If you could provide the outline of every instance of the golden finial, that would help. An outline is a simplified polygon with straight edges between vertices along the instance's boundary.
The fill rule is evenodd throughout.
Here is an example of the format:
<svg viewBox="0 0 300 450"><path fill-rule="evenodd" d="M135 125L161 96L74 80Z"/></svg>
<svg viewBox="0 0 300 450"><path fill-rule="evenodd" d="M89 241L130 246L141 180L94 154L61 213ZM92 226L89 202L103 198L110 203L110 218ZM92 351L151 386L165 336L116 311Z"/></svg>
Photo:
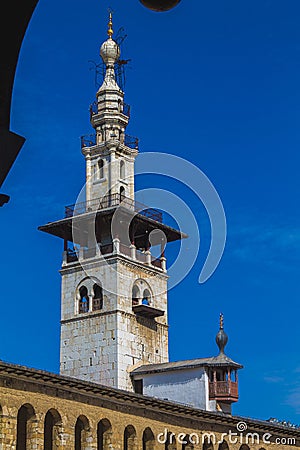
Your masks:
<svg viewBox="0 0 300 450"><path fill-rule="evenodd" d="M109 39L112 39L113 31L113 27L112 29L113 24L112 19L112 12L110 12L109 15L108 29L107 33L109 37Z"/></svg>
<svg viewBox="0 0 300 450"><path fill-rule="evenodd" d="M220 329L223 329L224 323L224 317L223 313L220 313Z"/></svg>

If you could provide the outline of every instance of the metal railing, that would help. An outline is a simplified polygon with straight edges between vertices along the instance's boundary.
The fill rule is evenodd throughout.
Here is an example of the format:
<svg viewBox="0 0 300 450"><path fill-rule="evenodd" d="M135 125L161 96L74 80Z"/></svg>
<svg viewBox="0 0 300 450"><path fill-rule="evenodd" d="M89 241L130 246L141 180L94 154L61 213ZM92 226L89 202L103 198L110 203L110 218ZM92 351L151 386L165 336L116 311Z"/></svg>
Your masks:
<svg viewBox="0 0 300 450"><path fill-rule="evenodd" d="M130 136L130 135L125 134L124 142L125 146L126 146L133 149L138 149L139 142L138 138Z"/></svg>
<svg viewBox="0 0 300 450"><path fill-rule="evenodd" d="M65 217L67 218L75 216L89 212L93 212L104 209L109 208L120 206L131 210L142 215L158 222L162 223L163 218L161 212L153 208L150 208L145 205L130 198L126 197L118 193L113 194L109 194L101 198L97 199L90 200L85 202L81 202L71 205L65 207Z"/></svg>
<svg viewBox="0 0 300 450"><path fill-rule="evenodd" d="M77 250L68 249L66 253L66 262L69 263L77 262L79 259ZM114 248L113 243L108 244L99 246L100 253L104 256L113 254ZM87 259L96 257L97 253L96 248L83 249L83 259ZM119 249L119 253L129 257L131 257L131 248L124 244L120 242ZM142 264L147 264L147 258L145 254L138 250L136 252L136 261L144 263ZM160 259L155 258L151 258L151 265L158 268L162 269L162 263Z"/></svg>
<svg viewBox="0 0 300 450"><path fill-rule="evenodd" d="M96 146L97 144L97 137L96 132L92 134L84 135L80 137L81 143L81 148L88 147ZM124 137L124 145L132 149L138 149L139 143L139 139L135 137L125 134Z"/></svg>
<svg viewBox="0 0 300 450"><path fill-rule="evenodd" d="M96 136L95 132L94 134L92 134L81 136L81 148L87 147L91 147L96 145L97 143Z"/></svg>

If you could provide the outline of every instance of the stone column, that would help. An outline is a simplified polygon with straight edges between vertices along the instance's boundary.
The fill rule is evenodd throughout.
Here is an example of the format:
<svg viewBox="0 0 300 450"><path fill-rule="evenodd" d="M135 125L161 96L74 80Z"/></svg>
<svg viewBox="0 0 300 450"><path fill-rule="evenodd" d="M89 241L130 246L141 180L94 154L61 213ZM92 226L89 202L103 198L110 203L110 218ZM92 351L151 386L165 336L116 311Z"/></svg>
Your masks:
<svg viewBox="0 0 300 450"><path fill-rule="evenodd" d="M136 260L136 246L133 244L131 244L130 246L131 258L135 260Z"/></svg>
<svg viewBox="0 0 300 450"><path fill-rule="evenodd" d="M17 410L11 415L9 411L5 411L0 417L0 446L1 450L16 450L17 434Z"/></svg>
<svg viewBox="0 0 300 450"><path fill-rule="evenodd" d="M68 424L67 424L62 427L62 428L60 436L59 435L60 443L58 447L58 450L62 450L73 449L75 448L75 427Z"/></svg>
<svg viewBox="0 0 300 450"><path fill-rule="evenodd" d="M80 246L79 251L79 261L83 260L84 258L84 247Z"/></svg>
<svg viewBox="0 0 300 450"><path fill-rule="evenodd" d="M168 271L167 270L166 265L166 259L165 257L161 257L160 259L161 263L161 267L164 272Z"/></svg>
<svg viewBox="0 0 300 450"><path fill-rule="evenodd" d="M120 242L119 238L114 238L113 241L113 247L114 253L119 253L120 251Z"/></svg>
<svg viewBox="0 0 300 450"><path fill-rule="evenodd" d="M67 263L67 251L64 251L63 254L62 260L62 264L64 267Z"/></svg>
<svg viewBox="0 0 300 450"><path fill-rule="evenodd" d="M86 158L86 200L87 202L90 201L91 197L91 185L92 181L91 164L91 160L90 155L87 155Z"/></svg>
<svg viewBox="0 0 300 450"><path fill-rule="evenodd" d="M36 414L35 416L28 420L27 425L27 436L28 448L35 449L39 449L43 448L44 444L44 415L42 414Z"/></svg>
<svg viewBox="0 0 300 450"><path fill-rule="evenodd" d="M147 265L151 265L151 258L152 258L150 250L148 250L145 252L146 258L146 263Z"/></svg>

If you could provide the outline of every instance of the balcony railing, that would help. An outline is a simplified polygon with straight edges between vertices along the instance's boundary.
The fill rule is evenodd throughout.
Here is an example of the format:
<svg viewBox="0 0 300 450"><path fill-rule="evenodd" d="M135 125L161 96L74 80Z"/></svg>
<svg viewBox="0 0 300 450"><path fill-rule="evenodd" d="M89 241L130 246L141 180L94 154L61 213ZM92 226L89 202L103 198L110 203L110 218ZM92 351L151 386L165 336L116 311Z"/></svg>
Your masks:
<svg viewBox="0 0 300 450"><path fill-rule="evenodd" d="M83 248L81 252L70 249L66 250L66 263L71 263L79 261L80 258L79 253L81 253L81 258L85 259L94 258L97 256L97 252L96 248L88 248L90 249ZM114 247L113 243L103 245L99 245L99 251L102 256L114 254ZM121 243L120 242L118 253L132 259L132 252L131 248ZM135 260L144 264L148 264L146 255L138 250L136 250L134 258ZM149 264L157 268L163 268L161 259L151 258Z"/></svg>
<svg viewBox="0 0 300 450"><path fill-rule="evenodd" d="M233 401L238 399L238 383L233 381L211 381L213 382L209 382L209 398L211 399L222 400L229 400L231 399Z"/></svg>
<svg viewBox="0 0 300 450"><path fill-rule="evenodd" d="M121 194L116 193L114 194L109 194L101 198L97 199L90 200L85 202L81 202L71 205L65 207L65 216L66 218L83 214L89 212L93 212L109 208L120 206L131 210L142 215L158 222L162 223L163 219L161 212L153 208L150 208L145 205L130 198L125 197Z"/></svg>
<svg viewBox="0 0 300 450"><path fill-rule="evenodd" d="M68 263L77 262L79 259L78 251L77 253L75 250L68 249L66 253L66 262ZM103 255L112 254L113 252L113 243L105 245L99 246L100 253ZM83 259L85 259L94 258L96 255L96 251L95 247L90 249L83 249L83 254L82 252Z"/></svg>
<svg viewBox="0 0 300 450"><path fill-rule="evenodd" d="M94 132L94 134L85 135L81 136L81 148L88 147L96 146L97 144L97 136ZM139 145L139 142L138 138L125 134L124 137L124 145L132 149L138 149Z"/></svg>
<svg viewBox="0 0 300 450"><path fill-rule="evenodd" d="M87 147L91 147L97 145L96 134L90 134L88 135L81 136L81 148Z"/></svg>
<svg viewBox="0 0 300 450"><path fill-rule="evenodd" d="M139 142L138 138L125 134L124 142L125 146L126 146L132 149L138 149L139 143Z"/></svg>

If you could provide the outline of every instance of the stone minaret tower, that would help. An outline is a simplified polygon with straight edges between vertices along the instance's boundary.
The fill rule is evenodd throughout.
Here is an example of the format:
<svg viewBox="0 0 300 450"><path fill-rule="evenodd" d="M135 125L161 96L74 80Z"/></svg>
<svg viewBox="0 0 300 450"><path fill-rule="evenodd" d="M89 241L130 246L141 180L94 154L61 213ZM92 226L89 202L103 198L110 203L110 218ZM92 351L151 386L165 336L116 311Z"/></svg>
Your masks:
<svg viewBox="0 0 300 450"><path fill-rule="evenodd" d="M113 39L112 21L110 16L107 40L102 44L100 53L106 68L106 74L102 85L96 94L96 101L91 107L91 124L95 131L94 135L81 138L82 150L86 163L86 174L85 199L65 208L65 218L39 227L41 231L47 232L64 240L63 262L61 270L62 284L61 307L61 336L60 369L61 374L127 390L134 390L129 371L140 365L168 362L167 280L166 261L162 242L169 242L185 237L181 232L163 224L161 212L136 203L134 191L134 164L138 151L138 141L124 134L129 121L129 108L124 102L124 93L117 84L114 69L120 55L120 48ZM160 257L156 260L151 254L151 246L160 245Z"/></svg>

